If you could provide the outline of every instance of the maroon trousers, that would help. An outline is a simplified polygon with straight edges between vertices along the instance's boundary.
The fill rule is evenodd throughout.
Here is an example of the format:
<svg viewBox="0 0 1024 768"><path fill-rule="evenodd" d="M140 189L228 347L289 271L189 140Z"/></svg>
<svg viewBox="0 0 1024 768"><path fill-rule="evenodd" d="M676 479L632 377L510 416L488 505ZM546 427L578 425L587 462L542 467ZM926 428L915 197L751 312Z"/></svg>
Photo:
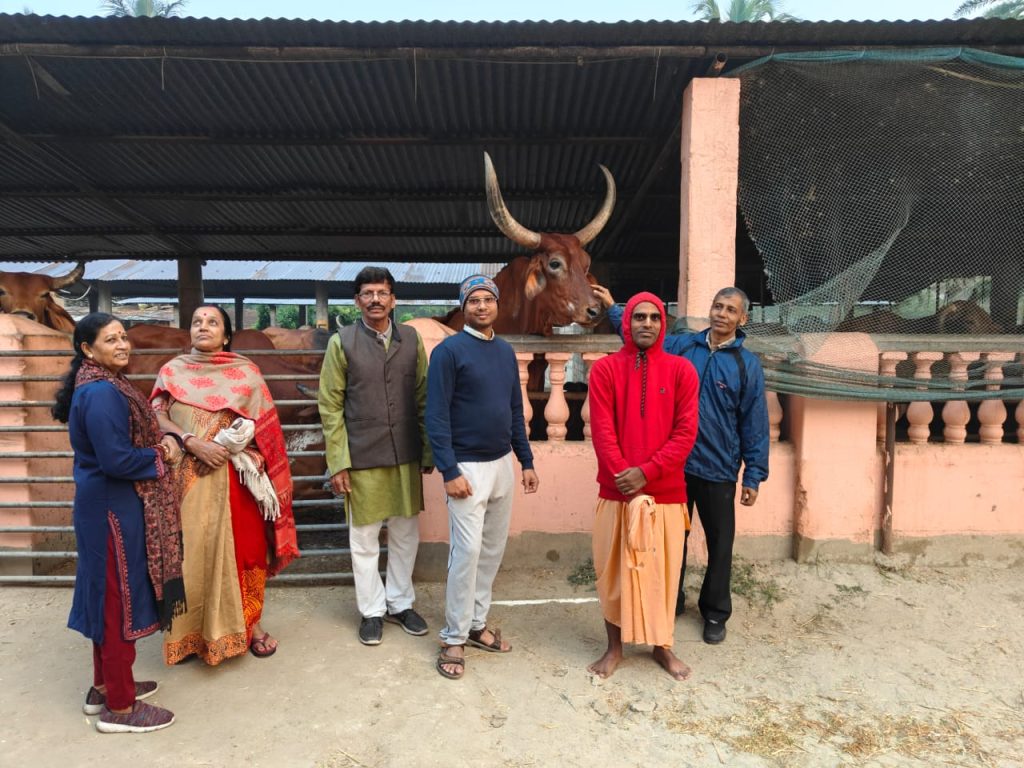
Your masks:
<svg viewBox="0 0 1024 768"><path fill-rule="evenodd" d="M135 642L125 640L123 623L125 618L121 588L117 575L116 555L112 536L108 536L104 607L104 641L102 645L93 643L94 687L106 686L106 705L108 709L124 709L132 707L135 701L135 685L132 669L136 656Z"/></svg>

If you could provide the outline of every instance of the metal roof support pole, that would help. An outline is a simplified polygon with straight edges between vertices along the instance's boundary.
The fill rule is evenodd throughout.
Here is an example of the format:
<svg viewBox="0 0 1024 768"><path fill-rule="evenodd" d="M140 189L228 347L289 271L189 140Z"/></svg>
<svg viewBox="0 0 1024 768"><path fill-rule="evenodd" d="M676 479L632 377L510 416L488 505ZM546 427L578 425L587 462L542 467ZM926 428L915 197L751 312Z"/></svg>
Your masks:
<svg viewBox="0 0 1024 768"><path fill-rule="evenodd" d="M184 256L178 258L178 301L179 313L178 322L180 328L189 329L192 316L196 308L204 303L204 296L202 280L202 262L198 256L188 257Z"/></svg>
<svg viewBox="0 0 1024 768"><path fill-rule="evenodd" d="M112 301L112 287L110 283L105 281L96 281L93 283L96 308L92 308L92 300L90 300L90 311L95 311L104 312L108 314L113 314Z"/></svg>
<svg viewBox="0 0 1024 768"><path fill-rule="evenodd" d="M321 281L316 283L315 290L315 322L317 328L325 329L329 329L328 292L328 286L326 282Z"/></svg>
<svg viewBox="0 0 1024 768"><path fill-rule="evenodd" d="M235 331L244 329L244 297L235 297L234 302L234 327Z"/></svg>
<svg viewBox="0 0 1024 768"><path fill-rule="evenodd" d="M736 268L735 247L739 149L739 115L740 81L732 78L694 78L683 93L681 144L680 241L678 303L680 316L684 314L696 329L704 326L713 297L719 289L734 284Z"/></svg>

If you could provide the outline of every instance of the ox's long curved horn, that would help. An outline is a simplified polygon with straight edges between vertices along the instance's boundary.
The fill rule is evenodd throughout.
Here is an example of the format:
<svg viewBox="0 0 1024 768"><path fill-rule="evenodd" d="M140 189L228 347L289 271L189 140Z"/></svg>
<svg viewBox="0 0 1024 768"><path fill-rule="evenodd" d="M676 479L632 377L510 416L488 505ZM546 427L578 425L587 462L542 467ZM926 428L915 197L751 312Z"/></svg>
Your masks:
<svg viewBox="0 0 1024 768"><path fill-rule="evenodd" d="M616 198L616 187L614 179L609 169L603 165L599 166L605 177L607 190L604 202L595 217L584 227L575 233L576 237L584 247L597 237L607 223L613 210Z"/></svg>
<svg viewBox="0 0 1024 768"><path fill-rule="evenodd" d="M56 290L77 282L81 279L84 274L85 268L85 262L79 261L76 267L67 274L63 276L53 278L53 289Z"/></svg>
<svg viewBox="0 0 1024 768"><path fill-rule="evenodd" d="M536 249L540 245L541 235L524 227L514 219L508 210L501 193L496 173L489 155L486 151L484 155L485 173L485 184L488 206L490 214L495 223L505 236L517 244L530 249Z"/></svg>

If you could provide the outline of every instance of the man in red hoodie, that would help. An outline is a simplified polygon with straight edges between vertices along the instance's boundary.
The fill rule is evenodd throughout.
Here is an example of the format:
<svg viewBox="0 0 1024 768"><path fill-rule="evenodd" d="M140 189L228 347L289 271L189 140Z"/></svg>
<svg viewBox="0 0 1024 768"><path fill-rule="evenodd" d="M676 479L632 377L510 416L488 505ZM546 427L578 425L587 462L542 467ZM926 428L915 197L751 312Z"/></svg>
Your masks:
<svg viewBox="0 0 1024 768"><path fill-rule="evenodd" d="M653 657L676 681L688 678L691 669L673 654L674 610L683 553L684 533L688 527L686 486L682 471L697 434L698 375L689 360L664 352L663 345L666 312L662 302L651 293L638 293L626 303L622 349L594 363L589 382L592 439L598 462L599 495L593 534L593 557L608 642L607 652L587 669L601 678L610 677L623 658L623 642L653 645Z"/></svg>

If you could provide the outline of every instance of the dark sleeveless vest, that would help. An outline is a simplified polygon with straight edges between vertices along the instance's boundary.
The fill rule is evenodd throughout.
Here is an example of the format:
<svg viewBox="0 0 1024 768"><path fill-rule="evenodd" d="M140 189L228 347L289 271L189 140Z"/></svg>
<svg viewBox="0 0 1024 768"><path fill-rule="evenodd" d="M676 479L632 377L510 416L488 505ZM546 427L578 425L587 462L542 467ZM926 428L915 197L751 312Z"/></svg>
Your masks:
<svg viewBox="0 0 1024 768"><path fill-rule="evenodd" d="M352 325L341 328L338 333L347 364L347 380L344 410L352 468L359 469L396 466L402 464L421 461L422 447L415 393L418 343L415 328L393 323L391 342L387 351L371 329L358 321Z"/></svg>

